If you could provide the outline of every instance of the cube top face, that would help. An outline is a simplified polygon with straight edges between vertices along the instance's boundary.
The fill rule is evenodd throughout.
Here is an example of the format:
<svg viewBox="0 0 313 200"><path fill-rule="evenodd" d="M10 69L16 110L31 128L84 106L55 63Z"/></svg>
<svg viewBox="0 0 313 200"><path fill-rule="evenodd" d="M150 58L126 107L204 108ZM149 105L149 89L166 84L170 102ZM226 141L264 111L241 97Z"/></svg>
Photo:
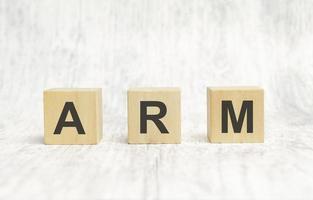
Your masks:
<svg viewBox="0 0 313 200"><path fill-rule="evenodd" d="M148 93L157 92L161 92L159 93L168 92L180 92L180 88L176 87L143 87L141 88L131 88L127 91L130 92L150 92Z"/></svg>
<svg viewBox="0 0 313 200"><path fill-rule="evenodd" d="M181 123L180 92L179 88L136 88L128 90L128 143L133 144L172 144L176 144L181 142Z"/></svg>
<svg viewBox="0 0 313 200"><path fill-rule="evenodd" d="M52 89L48 89L43 92L67 92L71 93L78 92L102 92L102 89L100 88L50 88Z"/></svg>
<svg viewBox="0 0 313 200"><path fill-rule="evenodd" d="M102 90L97 88L83 89L73 89L61 88L59 89L51 89L44 91L44 127L45 131L44 140L46 144L96 144L102 139Z"/></svg>
<svg viewBox="0 0 313 200"><path fill-rule="evenodd" d="M208 87L207 89L211 91L244 91L246 92L251 91L260 90L264 91L263 90L261 87L255 86L245 86L239 87L233 86L235 87Z"/></svg>
<svg viewBox="0 0 313 200"><path fill-rule="evenodd" d="M264 90L258 87L236 87L232 88L207 88L208 104L208 138L210 142L215 143L259 143L264 142Z"/></svg>

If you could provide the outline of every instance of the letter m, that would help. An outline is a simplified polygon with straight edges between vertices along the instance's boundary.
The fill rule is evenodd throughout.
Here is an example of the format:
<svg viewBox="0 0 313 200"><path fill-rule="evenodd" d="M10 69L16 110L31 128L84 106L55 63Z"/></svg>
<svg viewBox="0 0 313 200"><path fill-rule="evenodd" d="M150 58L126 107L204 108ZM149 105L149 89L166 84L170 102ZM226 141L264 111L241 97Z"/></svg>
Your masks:
<svg viewBox="0 0 313 200"><path fill-rule="evenodd" d="M253 101L243 101L238 119L237 119L233 106L232 101L222 101L222 133L228 133L228 116L230 116L232 126L233 126L234 133L239 133L241 132L245 116L247 116L247 132L249 133L253 133Z"/></svg>

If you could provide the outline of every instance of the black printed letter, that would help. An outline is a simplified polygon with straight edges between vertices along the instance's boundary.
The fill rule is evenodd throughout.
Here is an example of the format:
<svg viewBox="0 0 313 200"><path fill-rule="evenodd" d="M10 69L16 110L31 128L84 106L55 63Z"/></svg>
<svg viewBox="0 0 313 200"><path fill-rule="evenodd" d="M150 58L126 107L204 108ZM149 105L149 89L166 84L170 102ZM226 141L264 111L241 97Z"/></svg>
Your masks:
<svg viewBox="0 0 313 200"><path fill-rule="evenodd" d="M245 115L247 112L247 132L249 133L253 133L253 101L243 101L238 120L237 121L233 106L232 101L222 101L222 133L227 133L228 131L228 111L230 116L232 125L233 127L234 133L240 133L241 131Z"/></svg>
<svg viewBox="0 0 313 200"><path fill-rule="evenodd" d="M140 104L140 133L142 134L146 134L147 132L147 120L149 120L153 121L160 131L162 133L169 133L165 126L164 125L160 120L162 118L166 115L167 111L166 105L163 103L159 101L141 101ZM148 115L147 112L147 107L158 107L160 110L159 114L155 115Z"/></svg>
<svg viewBox="0 0 313 200"><path fill-rule="evenodd" d="M61 134L63 127L75 127L79 135L80 134L85 134L85 132L82 125L79 117L76 110L74 105L73 102L66 102L63 109L60 117L55 130L54 133L55 134ZM73 121L65 121L67 116L68 112L70 112L72 117Z"/></svg>

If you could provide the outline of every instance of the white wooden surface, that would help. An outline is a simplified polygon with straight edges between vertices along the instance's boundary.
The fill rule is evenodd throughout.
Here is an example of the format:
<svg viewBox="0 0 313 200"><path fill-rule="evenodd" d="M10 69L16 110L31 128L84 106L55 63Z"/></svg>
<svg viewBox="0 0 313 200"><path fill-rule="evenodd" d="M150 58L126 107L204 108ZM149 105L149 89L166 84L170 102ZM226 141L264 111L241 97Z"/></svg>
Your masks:
<svg viewBox="0 0 313 200"><path fill-rule="evenodd" d="M220 0L173 0L169 1L151 0L67 0L0 0L0 199L210 199L313 199L313 69L313 2L309 0L272 0ZM102 87L104 101L104 139L98 146L47 146L43 144L43 115L42 90L52 87ZM266 96L266 131L264 144L224 145L207 144L206 133L206 86L259 85L264 87ZM126 88L140 86L177 86L182 88L182 145L127 145Z"/></svg>

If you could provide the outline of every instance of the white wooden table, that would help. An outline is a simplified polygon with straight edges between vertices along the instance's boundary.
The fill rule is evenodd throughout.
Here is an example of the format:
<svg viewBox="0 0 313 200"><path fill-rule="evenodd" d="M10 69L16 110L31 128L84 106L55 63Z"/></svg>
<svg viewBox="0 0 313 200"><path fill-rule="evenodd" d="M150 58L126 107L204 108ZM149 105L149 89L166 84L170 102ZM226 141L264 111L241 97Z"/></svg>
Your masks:
<svg viewBox="0 0 313 200"><path fill-rule="evenodd" d="M312 68L313 36L313 2L309 0L297 1L235 0L231 1L195 0L186 1L178 0L165 1L151 0L103 0L58 1L54 0L0 0L0 199L313 199L313 72ZM43 144L43 114L42 93L44 89L55 87L103 87L104 138L98 146L47 146ZM266 130L264 144L211 144L206 141L206 86L261 85L265 90ZM179 86L182 91L182 145L127 145L126 88L141 86Z"/></svg>

